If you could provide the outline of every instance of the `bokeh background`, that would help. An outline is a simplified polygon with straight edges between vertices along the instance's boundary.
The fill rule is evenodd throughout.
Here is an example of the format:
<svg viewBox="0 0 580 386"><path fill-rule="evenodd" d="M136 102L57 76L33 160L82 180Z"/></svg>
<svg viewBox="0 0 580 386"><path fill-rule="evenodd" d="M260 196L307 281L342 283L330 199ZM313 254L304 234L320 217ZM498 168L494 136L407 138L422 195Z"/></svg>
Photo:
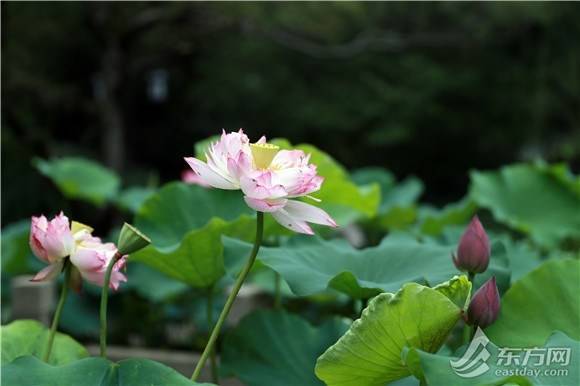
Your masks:
<svg viewBox="0 0 580 386"><path fill-rule="evenodd" d="M181 225L198 215L198 228L214 215L187 197L206 197L206 202L218 202L222 194L189 185L189 195L175 201L166 183L180 179L187 166L182 157L194 155L196 143L221 132L243 128L252 139L284 137L294 144L310 143L335 158L350 174L317 150L319 167L328 173L324 203L343 208L342 212L325 207L335 218L352 220L355 226L332 233L318 232L323 237L346 237L357 246L370 246L398 230L423 241L433 237L452 251L469 218L477 212L494 240L503 237L513 264L512 279L520 278L543 260L580 251L580 179L580 6L573 3L389 3L345 2L336 3L98 2L26 3L2 2L2 323L13 320L10 282L16 277L36 273L44 265L31 254L27 241L31 215L53 215L61 209L72 218L93 226L97 235L113 242L122 221L151 225L156 219L138 211L146 198L172 204ZM208 288L181 283L142 263L131 261L128 268L129 281L110 299L110 343L117 345L190 350L204 348L208 327L206 316ZM97 342L99 289L87 284L81 293L69 295L59 328L85 343ZM317 323L332 315L350 316L358 304L344 296L294 297L286 287L284 307ZM258 307L273 305L274 270L260 266L251 282L260 288ZM213 305L214 321L225 299L226 280L220 280L212 289L219 295ZM270 235L270 246L286 242L285 236ZM237 195L231 207L248 211ZM189 228L173 236L182 241ZM470 170L490 171L470 175Z"/></svg>
<svg viewBox="0 0 580 386"><path fill-rule="evenodd" d="M31 159L74 155L92 158L120 173L127 184L156 185L179 177L186 166L181 157L193 154L193 143L225 129L244 128L251 136L286 137L294 143L309 142L328 152L349 169L377 164L390 170L399 178L416 174L425 184L424 200L437 204L458 199L466 193L469 169L492 169L511 162L539 158L551 161L566 161L577 171L580 159L580 7L572 3L295 3L10 3L2 3L2 221L8 223L62 204L62 197L34 167Z"/></svg>

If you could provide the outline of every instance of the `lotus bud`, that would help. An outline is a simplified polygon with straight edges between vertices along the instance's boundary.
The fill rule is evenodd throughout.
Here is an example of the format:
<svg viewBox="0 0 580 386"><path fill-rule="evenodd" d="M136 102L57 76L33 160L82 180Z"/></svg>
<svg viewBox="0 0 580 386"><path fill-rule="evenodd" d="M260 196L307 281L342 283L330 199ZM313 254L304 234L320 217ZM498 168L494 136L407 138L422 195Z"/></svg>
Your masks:
<svg viewBox="0 0 580 386"><path fill-rule="evenodd" d="M490 244L489 239L482 225L477 216L474 216L461 238L458 246L457 253L453 255L453 262L460 271L465 271L473 274L485 272L489 264L490 252Z"/></svg>
<svg viewBox="0 0 580 386"><path fill-rule="evenodd" d="M467 312L467 319L468 323L484 328L492 324L498 317L500 309L500 298L495 278L494 276L483 285L479 289L474 295L470 302Z"/></svg>
<svg viewBox="0 0 580 386"><path fill-rule="evenodd" d="M145 247L151 243L151 240L137 229L129 224L125 222L120 233L117 245L118 249L120 255L127 255L135 252Z"/></svg>

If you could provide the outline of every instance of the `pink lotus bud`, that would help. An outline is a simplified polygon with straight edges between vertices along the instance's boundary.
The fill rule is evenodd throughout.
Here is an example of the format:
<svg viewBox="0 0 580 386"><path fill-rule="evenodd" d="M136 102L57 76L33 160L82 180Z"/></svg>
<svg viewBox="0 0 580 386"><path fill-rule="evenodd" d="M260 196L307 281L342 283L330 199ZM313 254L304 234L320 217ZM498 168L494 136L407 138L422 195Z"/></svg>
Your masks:
<svg viewBox="0 0 580 386"><path fill-rule="evenodd" d="M496 282L495 277L492 277L475 293L469 304L467 312L467 317L468 323L484 328L492 324L498 317L500 309L500 298Z"/></svg>
<svg viewBox="0 0 580 386"><path fill-rule="evenodd" d="M40 259L48 263L52 264L71 254L75 246L75 242L70 227L68 218L62 212L49 221L43 214L39 217L32 217L29 241L30 246L34 254Z"/></svg>
<svg viewBox="0 0 580 386"><path fill-rule="evenodd" d="M455 265L459 270L471 273L481 273L485 271L489 265L490 249L490 244L489 239L482 225L477 216L474 216L461 238L458 246L457 253L453 257L453 261Z"/></svg>

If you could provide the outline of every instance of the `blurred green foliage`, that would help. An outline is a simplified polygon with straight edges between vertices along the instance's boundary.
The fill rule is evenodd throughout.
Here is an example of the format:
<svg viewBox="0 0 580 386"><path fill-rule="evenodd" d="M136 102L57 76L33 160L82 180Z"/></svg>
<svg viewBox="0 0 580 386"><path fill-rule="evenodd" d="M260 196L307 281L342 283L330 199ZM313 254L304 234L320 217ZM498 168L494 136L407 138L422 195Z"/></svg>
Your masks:
<svg viewBox="0 0 580 386"><path fill-rule="evenodd" d="M540 157L551 161L566 160L578 167L580 148L580 48L573 37L580 35L580 6L572 3L503 4L439 3L106 3L96 2L48 4L2 3L3 40L2 96L5 101L2 117L3 219L10 223L59 201L45 181L38 177L30 164L31 157L89 156L122 173L127 185L149 186L148 181L175 179L185 167L181 157L192 153L193 143L222 129L246 128L253 139L261 135L290 137L295 143L313 143L350 168L372 165L385 166L399 177L415 174L426 183L425 198L437 205L464 196L468 169L493 169L510 162Z"/></svg>
<svg viewBox="0 0 580 386"><path fill-rule="evenodd" d="M35 159L34 164L41 174L51 179L67 199L82 199L99 206L117 196L119 189L119 177L114 173L96 163L86 159L80 158L62 158L49 161L41 159Z"/></svg>
<svg viewBox="0 0 580 386"><path fill-rule="evenodd" d="M529 347L542 344L556 330L561 331L576 340L580 339L580 302L578 302L578 289L580 281L580 259L552 259L526 275L510 288L502 299L502 311L497 321L485 331L497 345L513 347Z"/></svg>

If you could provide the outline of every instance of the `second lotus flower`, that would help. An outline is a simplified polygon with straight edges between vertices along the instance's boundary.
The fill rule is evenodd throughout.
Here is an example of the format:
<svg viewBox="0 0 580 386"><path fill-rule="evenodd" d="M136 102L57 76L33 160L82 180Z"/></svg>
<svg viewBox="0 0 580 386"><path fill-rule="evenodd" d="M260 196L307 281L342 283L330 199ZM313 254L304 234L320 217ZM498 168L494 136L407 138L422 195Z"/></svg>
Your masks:
<svg viewBox="0 0 580 386"><path fill-rule="evenodd" d="M100 239L91 235L92 228L74 221L69 224L69 220L62 212L49 221L45 216L32 217L31 229L29 242L32 250L37 257L49 264L34 276L33 281L43 281L50 280L59 275L64 266L66 258L70 256L70 261L74 267L84 279L99 286L103 285L106 269L108 264L118 251L113 243L102 243ZM110 287L116 290L120 283L127 280L124 274L120 271L125 263L125 256L118 260L113 269L110 282Z"/></svg>
<svg viewBox="0 0 580 386"><path fill-rule="evenodd" d="M249 206L257 211L270 213L283 226L298 233L314 234L308 223L312 223L336 227L336 222L322 209L295 199L303 197L318 201L309 195L319 190L323 182L323 177L317 175L316 166L309 163L309 156L300 150L280 150L277 146L266 143L265 136L252 145L241 129L239 132L223 133L219 141L211 145L206 155L207 163L192 157L185 157L186 161L203 182L213 187L232 190L241 189L244 194L244 200Z"/></svg>

